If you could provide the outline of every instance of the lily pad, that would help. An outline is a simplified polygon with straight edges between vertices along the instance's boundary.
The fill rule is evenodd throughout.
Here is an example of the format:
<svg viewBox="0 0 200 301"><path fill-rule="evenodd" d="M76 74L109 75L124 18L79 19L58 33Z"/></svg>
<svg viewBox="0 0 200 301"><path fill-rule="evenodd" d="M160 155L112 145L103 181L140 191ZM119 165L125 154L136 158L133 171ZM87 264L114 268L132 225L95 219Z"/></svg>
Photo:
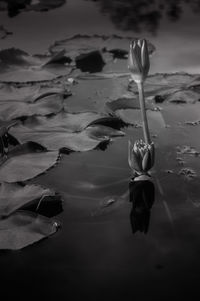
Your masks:
<svg viewBox="0 0 200 301"><path fill-rule="evenodd" d="M24 143L26 144L19 145L15 147L10 151L6 157L4 157L0 163L0 182L7 182L11 183L21 181L25 181L33 178L43 173L48 169L56 164L58 159L59 155L58 151L52 151L48 152L43 149L39 145L32 143Z"/></svg>
<svg viewBox="0 0 200 301"><path fill-rule="evenodd" d="M10 134L14 136L21 143L32 141L38 143L43 146L50 150L57 150L65 148L74 151L87 151L96 148L100 142L109 140L110 138L124 135L124 133L115 129L101 125L96 124L88 127L88 125L92 123L92 121L102 120L99 114L90 112L75 114L65 113L64 112L52 117L36 117L28 118L24 123L20 123L10 129Z"/></svg>
<svg viewBox="0 0 200 301"><path fill-rule="evenodd" d="M38 199L39 201L46 196L55 196L55 192L52 190L48 188L40 187L42 186L31 184L33 185L25 185L25 186L15 183L1 183L0 186L0 217L4 217L7 216L26 205L30 205L33 201Z"/></svg>
<svg viewBox="0 0 200 301"><path fill-rule="evenodd" d="M117 117L121 119L124 123L133 125L139 127L137 126L142 127L142 122L139 102L138 97L134 99L124 98L122 98L111 102L107 102L106 104L111 113L115 114ZM147 116L149 124L150 130L157 131L159 131L166 126L162 115L160 111L156 110L155 106L149 102L147 102Z"/></svg>
<svg viewBox="0 0 200 301"><path fill-rule="evenodd" d="M25 211L17 211L8 217L0 220L0 249L5 250L17 250L21 249L55 233L59 227L59 223L56 221L40 215L33 213Z"/></svg>
<svg viewBox="0 0 200 301"><path fill-rule="evenodd" d="M183 90L175 92L172 95L168 95L165 99L165 101L173 103L181 104L188 103L195 103L200 100L200 94L196 92L189 90Z"/></svg>
<svg viewBox="0 0 200 301"><path fill-rule="evenodd" d="M18 125L11 129L12 134L14 135L14 133L18 131L22 132L21 128L25 128L23 127L29 128L30 131L40 131L42 132L44 128L45 128L52 132L64 131L67 132L78 132L84 129L92 122L102 117L103 116L99 114L94 112L73 113L60 112L60 113L54 116L46 117L34 116L27 119L23 124L19 123L18 124Z"/></svg>
<svg viewBox="0 0 200 301"><path fill-rule="evenodd" d="M123 97L113 101L107 102L106 105L110 111L114 111L122 109L140 109L140 105L138 97L132 98L127 98ZM146 101L146 109L150 110L154 110L155 108L155 106L151 103Z"/></svg>
<svg viewBox="0 0 200 301"><path fill-rule="evenodd" d="M0 25L0 39L4 39L8 36L6 35L9 35L13 33L5 29L3 25Z"/></svg>
<svg viewBox="0 0 200 301"><path fill-rule="evenodd" d="M122 119L125 123L133 125L137 127L142 127L142 123L141 112L138 110L128 109L124 109L126 110L118 110L115 112L118 117ZM152 111L148 110L147 112L147 116L150 130L155 132L159 132L161 129L166 127L166 125L162 115L161 112L157 111Z"/></svg>
<svg viewBox="0 0 200 301"><path fill-rule="evenodd" d="M64 57L64 52L62 51L54 55L45 56L47 55L40 56L38 55L33 56L19 49L11 48L0 51L0 82L33 82L48 81L53 79L61 75L68 75L71 71L71 67L66 67L60 57Z"/></svg>
<svg viewBox="0 0 200 301"><path fill-rule="evenodd" d="M37 92L32 89L30 89L29 93L34 93L28 95L28 93L24 95L21 99L19 98L21 93L26 89L19 88L20 90L16 96L16 100L14 100L14 95L8 93L7 96L8 99L5 99L5 101L0 100L0 120L6 121L26 116L41 115L48 115L53 113L57 113L63 109L63 104L65 95L66 95L64 91L53 89L49 89L42 93ZM18 88L12 89L17 92Z"/></svg>
<svg viewBox="0 0 200 301"><path fill-rule="evenodd" d="M148 77L145 82L144 88L146 97L154 97L156 102L163 102L163 101L175 103L193 103L197 102L200 98L200 94L195 90L195 86L200 85L200 81L196 75L192 75L185 73L177 73L173 74L156 74ZM137 85L133 82L129 84L128 89L136 95L138 93L137 89Z"/></svg>
<svg viewBox="0 0 200 301"><path fill-rule="evenodd" d="M86 59L89 65L93 65L92 70L91 68L87 69L84 67L82 71L96 72L100 71L103 67L104 63L114 62L112 61L117 57L123 59L127 58L130 41L134 38L130 37L123 37L115 35L106 36L104 35L75 35L60 41L56 41L49 49L50 53L56 53L65 50L66 52L66 56L72 60L72 62L76 63L77 67L78 68L82 69L80 65L80 57ZM148 43L148 49L151 54L156 48L150 43ZM95 60L98 60L99 64L97 69L95 71ZM96 58L94 61L94 54Z"/></svg>
<svg viewBox="0 0 200 301"><path fill-rule="evenodd" d="M77 53L82 54L87 53L93 50L101 50L105 52L110 52L115 54L116 50L116 49L123 51L123 56L125 55L124 50L128 54L128 49L127 45L129 46L130 41L134 38L132 37L124 37L116 35L104 36L106 35L82 35L78 34L67 38L60 41L57 41L49 48L50 52L55 53L59 52L64 49L65 51L66 49L66 55L73 59L77 56ZM148 43L148 49L151 54L155 49L155 47L150 43Z"/></svg>
<svg viewBox="0 0 200 301"><path fill-rule="evenodd" d="M55 95L59 94L64 96L65 97L71 95L71 92L63 87L58 87L51 85L50 87L46 86L37 85L19 86L13 85L9 83L1 83L0 86L0 102L3 101L9 102L10 101L16 101L29 103L33 103L40 99L48 96Z"/></svg>

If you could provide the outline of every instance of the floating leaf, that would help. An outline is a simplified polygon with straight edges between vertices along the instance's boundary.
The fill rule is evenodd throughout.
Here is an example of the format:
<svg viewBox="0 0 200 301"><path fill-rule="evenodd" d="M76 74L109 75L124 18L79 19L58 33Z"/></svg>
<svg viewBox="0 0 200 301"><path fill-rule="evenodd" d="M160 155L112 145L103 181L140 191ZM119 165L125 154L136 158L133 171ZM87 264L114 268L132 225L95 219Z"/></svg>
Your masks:
<svg viewBox="0 0 200 301"><path fill-rule="evenodd" d="M26 102L30 102L34 101L32 100L35 95L39 93L40 88L36 86L30 86L20 87L20 88L15 86L11 84L5 83L1 83L0 86L0 101L17 101L21 102L22 101Z"/></svg>
<svg viewBox="0 0 200 301"><path fill-rule="evenodd" d="M200 100L200 94L195 92L196 91L186 90L180 90L182 91L177 91L175 92L171 95L166 96L165 101L178 104L191 103L191 104L195 103Z"/></svg>
<svg viewBox="0 0 200 301"><path fill-rule="evenodd" d="M101 120L102 115L96 113L90 112L75 114L61 112L55 116L47 117L36 117L28 118L23 124L19 123L19 124L10 129L10 134L16 138L22 143L30 141L36 142L40 144L50 150L58 150L64 148L69 149L75 151L87 151L92 149L96 147L99 143L103 141L108 140L113 137L124 135L121 131L118 131L111 128L100 125L96 125L88 127L86 127L94 121Z"/></svg>
<svg viewBox="0 0 200 301"><path fill-rule="evenodd" d="M52 53L56 53L60 51L65 50L66 52L66 56L72 60L76 64L77 68L80 68L84 73L85 71L92 72L97 72L101 71L105 63L110 63L114 66L113 61L116 57L123 59L127 58L130 41L134 38L130 37L123 37L115 35L106 36L102 35L75 35L60 41L56 41L48 50ZM151 53L156 49L151 43L148 44L149 52Z"/></svg>
<svg viewBox="0 0 200 301"><path fill-rule="evenodd" d="M127 110L118 110L115 112L118 117L122 119L125 123L130 124L137 126L142 126L142 122L141 113L139 110L125 109ZM148 109L147 114L147 116L150 130L155 131L160 131L160 129L161 129L167 126L166 125L162 115L160 111L149 111Z"/></svg>
<svg viewBox="0 0 200 301"><path fill-rule="evenodd" d="M57 113L62 110L63 106L64 99L66 95L70 95L69 91L62 89L48 88L44 89L44 88L40 89L36 87L28 87L18 88L6 85L0 89L0 120L6 121L9 120L21 117L37 115L48 115L53 113Z"/></svg>
<svg viewBox="0 0 200 301"><path fill-rule="evenodd" d="M125 133L121 131L113 129L113 128L101 125L94 125L86 128L87 134L90 136L88 137L93 137L94 139L98 139L103 141L105 140L109 140L111 138L123 136L125 135Z"/></svg>
<svg viewBox="0 0 200 301"><path fill-rule="evenodd" d="M3 101L9 102L10 101L33 103L40 99L48 96L57 95L57 94L62 95L65 97L71 95L71 92L63 87L57 87L39 86L35 85L31 86L18 86L6 83L1 83L0 86L0 102Z"/></svg>
<svg viewBox="0 0 200 301"><path fill-rule="evenodd" d="M55 194L56 193L52 190L47 188L40 187L42 186L31 184L33 185L27 185L23 186L19 184L15 183L1 183L0 186L0 217L4 217L9 215L18 209L19 209L26 205L30 205L33 201L39 199L39 202L43 197L48 196L54 196Z"/></svg>
<svg viewBox="0 0 200 301"><path fill-rule="evenodd" d="M25 143L17 146L9 152L7 157L0 163L0 182L9 182L9 183L21 181L25 181L29 179L33 178L43 173L48 169L56 164L59 155L58 151L53 151L49 152L42 150L41 146L37 145L33 143Z"/></svg>
<svg viewBox="0 0 200 301"><path fill-rule="evenodd" d="M138 97L132 98L127 98L123 97L113 101L107 102L106 105L109 109L110 110L115 112L116 111L122 109L140 109L140 105ZM151 103L146 101L146 109L150 110L154 110L155 108L155 106Z"/></svg>
<svg viewBox="0 0 200 301"><path fill-rule="evenodd" d="M137 126L142 126L142 121L140 109L140 106L138 98L133 99L125 98L121 98L111 102L107 102L106 104L109 110L112 112L125 123ZM160 111L156 110L154 105L153 105L149 102L147 102L147 115L150 129L154 131L158 131L162 128L165 127L165 122L162 115ZM154 111L151 109L154 109L156 111Z"/></svg>
<svg viewBox="0 0 200 301"><path fill-rule="evenodd" d="M91 51L98 50L102 50L105 52L110 52L114 54L116 56L115 51L116 53L116 48L119 47L118 52L121 50L123 53L123 58L125 55L124 51L128 54L128 49L127 45L129 46L130 41L134 38L130 37L123 37L116 35L104 36L106 35L78 35L80 34L73 36L60 41L56 41L50 48L50 52L55 53L56 53L64 49L66 51L66 55L73 59L78 55L87 53ZM152 53L155 49L155 48L150 42L148 45L149 52Z"/></svg>
<svg viewBox="0 0 200 301"><path fill-rule="evenodd" d="M146 79L144 88L146 97L154 97L156 102L161 102L165 101L175 103L193 103L197 102L200 98L200 94L195 90L195 86L199 85L200 82L196 75L192 75L185 73L177 73L173 74L157 74L150 76ZM129 90L136 94L137 94L137 85L132 82L129 85Z"/></svg>
<svg viewBox="0 0 200 301"><path fill-rule="evenodd" d="M51 96L48 96L43 98L43 99L32 104L28 104L23 102L0 102L0 119L4 121L15 119L20 117L36 115L47 115L61 111L63 107L63 97L60 95L55 95Z"/></svg>
<svg viewBox="0 0 200 301"><path fill-rule="evenodd" d="M53 79L61 75L66 75L71 72L71 68L67 67L63 63L58 67L57 63L62 62L60 57L64 55L63 51L55 55L47 56L32 56L25 52L19 49L13 48L2 50L0 52L0 82L33 82L48 81Z"/></svg>
<svg viewBox="0 0 200 301"><path fill-rule="evenodd" d="M29 131L40 131L42 132L45 128L50 131L54 131L59 132L57 131L72 132L77 132L82 130L87 127L90 123L102 117L100 114L92 112L78 113L74 114L72 113L60 112L60 113L54 116L46 117L35 116L27 119L23 124L23 126L20 122L16 127L11 130L14 134L13 130L14 131L18 129L20 132L20 128L22 128L26 127L28 132Z"/></svg>
<svg viewBox="0 0 200 301"><path fill-rule="evenodd" d="M93 121L89 124L89 126L92 125L102 125L116 129L120 130L121 128L125 126L124 122L119 118L115 117L107 116L109 117L103 117Z"/></svg>
<svg viewBox="0 0 200 301"><path fill-rule="evenodd" d="M0 249L5 250L17 250L21 249L38 241L53 234L58 230L59 224L58 222L43 216L33 213L25 211L17 211L8 217L0 220Z"/></svg>
<svg viewBox="0 0 200 301"><path fill-rule="evenodd" d="M0 39L5 39L7 36L8 35L12 34L12 32L6 30L3 25L0 25Z"/></svg>

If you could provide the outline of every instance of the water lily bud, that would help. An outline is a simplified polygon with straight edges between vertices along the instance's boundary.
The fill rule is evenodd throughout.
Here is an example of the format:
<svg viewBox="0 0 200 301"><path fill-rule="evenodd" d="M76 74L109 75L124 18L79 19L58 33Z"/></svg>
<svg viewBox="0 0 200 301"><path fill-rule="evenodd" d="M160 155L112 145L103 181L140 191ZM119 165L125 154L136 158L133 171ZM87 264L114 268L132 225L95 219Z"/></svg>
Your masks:
<svg viewBox="0 0 200 301"><path fill-rule="evenodd" d="M143 82L146 78L148 74L150 66L148 49L146 40L144 39L135 39L130 43L130 47L128 61L128 67L131 73L132 78L136 83Z"/></svg>
<svg viewBox="0 0 200 301"><path fill-rule="evenodd" d="M143 174L147 172L153 167L154 163L154 152L155 154L154 147L154 143L148 144L141 140L136 141L133 146L129 139L128 146L128 162L131 169L135 172L139 174Z"/></svg>

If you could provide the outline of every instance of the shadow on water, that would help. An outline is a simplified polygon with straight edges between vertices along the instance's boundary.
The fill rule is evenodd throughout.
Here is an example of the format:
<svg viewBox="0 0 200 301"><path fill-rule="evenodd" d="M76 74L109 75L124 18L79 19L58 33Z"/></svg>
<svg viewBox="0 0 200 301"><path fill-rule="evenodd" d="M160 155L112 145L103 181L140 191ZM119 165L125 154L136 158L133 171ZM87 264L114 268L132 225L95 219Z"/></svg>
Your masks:
<svg viewBox="0 0 200 301"><path fill-rule="evenodd" d="M37 1L31 0L0 0L0 11L7 11L9 17L13 17L17 16L20 12L25 11L33 10L36 11L47 11L51 9L54 9L63 5L64 3L65 5L66 0L41 0Z"/></svg>
<svg viewBox="0 0 200 301"><path fill-rule="evenodd" d="M130 220L132 231L133 235L134 234L138 231L143 232L146 234L148 232L151 214L151 209L153 205L155 197L155 190L153 182L149 181L150 180L140 181L133 181L131 180L129 184L129 195L130 199L129 199L132 204L132 208L130 214Z"/></svg>
<svg viewBox="0 0 200 301"><path fill-rule="evenodd" d="M161 21L165 17L174 22L179 20L183 14L184 8L188 9L188 6L195 14L200 12L200 0L175 0L177 1L157 0L152 1L144 0L108 0L89 0L95 2L99 2L101 12L109 15L111 20L116 26L118 28L124 30L133 30L133 28L135 32L141 32L142 30L146 30L152 33L156 33Z"/></svg>

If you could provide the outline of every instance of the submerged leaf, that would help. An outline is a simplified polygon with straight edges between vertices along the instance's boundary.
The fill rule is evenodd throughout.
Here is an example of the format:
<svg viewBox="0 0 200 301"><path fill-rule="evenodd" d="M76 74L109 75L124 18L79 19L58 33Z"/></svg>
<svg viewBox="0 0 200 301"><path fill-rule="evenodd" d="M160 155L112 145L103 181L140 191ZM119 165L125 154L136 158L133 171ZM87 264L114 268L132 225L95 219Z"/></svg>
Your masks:
<svg viewBox="0 0 200 301"><path fill-rule="evenodd" d="M5 250L17 250L21 249L38 241L53 234L58 230L59 224L58 222L40 215L26 211L17 211L8 217L0 220L0 249Z"/></svg>

